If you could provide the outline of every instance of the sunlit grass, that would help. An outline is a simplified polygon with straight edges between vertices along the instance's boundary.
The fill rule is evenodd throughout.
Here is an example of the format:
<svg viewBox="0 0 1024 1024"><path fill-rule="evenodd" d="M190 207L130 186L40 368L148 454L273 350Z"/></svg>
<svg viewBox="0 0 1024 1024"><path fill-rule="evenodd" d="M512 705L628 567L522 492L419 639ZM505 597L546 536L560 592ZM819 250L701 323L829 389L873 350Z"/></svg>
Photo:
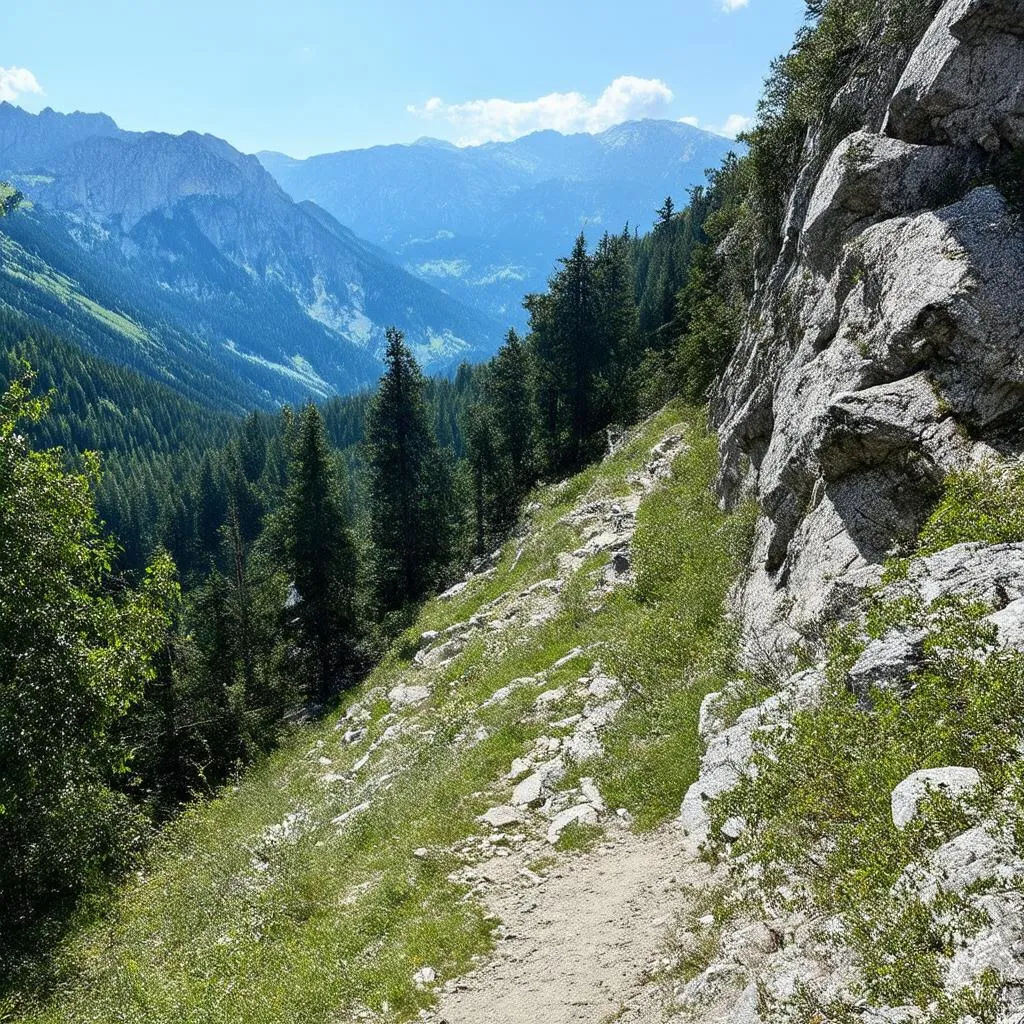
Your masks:
<svg viewBox="0 0 1024 1024"><path fill-rule="evenodd" d="M573 766L564 784L592 774L612 807L627 807L645 828L671 817L696 771L700 750L695 725L700 699L731 670L732 636L723 618L723 598L740 560L747 516L721 513L709 489L716 465L715 445L697 412L672 407L651 421L614 457L560 486L537 491L529 536L508 541L493 577L475 582L453 601L432 601L376 671L329 721L299 731L286 746L216 799L194 807L164 833L141 875L125 886L104 920L82 932L59 952L57 991L38 1007L22 1007L8 1019L29 1022L131 1022L135 1024L204 1024L343 1021L365 1005L389 1019L408 1019L434 998L412 982L418 968L432 966L441 982L464 972L493 942L481 903L448 878L460 863L452 850L481 830L476 815L508 797L507 768L543 735L558 734L531 710L540 691L572 682L598 660L623 682L629 700L606 736L606 754L587 766ZM665 485L642 505L634 550L636 586L621 589L594 612L590 578L605 558L589 559L563 588L549 619L536 627L512 624L495 640L470 639L452 663L430 671L411 664L420 633L466 620L488 602L554 575L559 554L576 550L581 539L562 517L585 500L623 494L653 445L668 433L685 433L688 442ZM393 686L431 681L430 699L394 714L384 697ZM358 706L368 714L366 737L350 746L343 741L345 710ZM581 826L565 835L563 857L598 841L601 832ZM357 771L353 768L388 728L403 730ZM480 708L499 688L523 679L502 702ZM578 712L579 697L567 696L556 714ZM584 652L555 671L550 666L576 648ZM370 806L337 825L333 819L368 801Z"/></svg>

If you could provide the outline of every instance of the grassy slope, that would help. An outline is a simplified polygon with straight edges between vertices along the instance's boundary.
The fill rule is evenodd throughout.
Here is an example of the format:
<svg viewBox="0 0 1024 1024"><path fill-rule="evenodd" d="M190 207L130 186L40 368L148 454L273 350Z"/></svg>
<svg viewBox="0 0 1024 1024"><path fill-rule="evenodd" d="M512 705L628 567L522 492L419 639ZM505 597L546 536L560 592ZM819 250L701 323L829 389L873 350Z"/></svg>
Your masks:
<svg viewBox="0 0 1024 1024"><path fill-rule="evenodd" d="M481 829L475 816L508 796L503 773L549 727L528 714L538 691L577 677L592 661L581 657L484 710L481 702L511 680L546 670L574 647L600 642L603 666L620 677L630 699L606 738L606 756L586 767L613 804L631 809L639 827L650 827L674 814L699 762L696 719L700 701L731 670L732 636L722 614L724 595L739 565L749 516L721 514L709 489L716 466L715 443L694 411L671 407L649 422L624 451L561 486L541 491L528 540L507 544L495 575L476 581L455 601L428 603L417 624L335 717L297 733L286 747L217 800L195 807L166 832L143 872L125 887L107 917L84 930L61 951L51 1000L35 1009L11 1004L11 1020L197 1024L348 1021L361 1005L398 1020L432 1001L430 993L416 990L411 975L426 963L437 968L440 981L455 976L491 947L491 928L479 903L446 877L462 863L449 850ZM551 576L559 554L574 550L580 541L560 518L587 499L622 493L656 440L683 429L690 446L675 462L672 479L641 506L634 550L637 586L615 592L596 613L587 603L586 564L562 591L555 616L540 626L516 625L497 649L472 641L450 665L429 671L410 664L419 632L462 622L491 600ZM431 700L394 715L383 696L397 683L423 683L432 683ZM343 739L348 708L365 717L368 736L349 746ZM331 819L367 801L370 806L340 825ZM392 739L355 766L387 728ZM483 727L479 743L464 741Z"/></svg>
<svg viewBox="0 0 1024 1024"><path fill-rule="evenodd" d="M155 344L146 329L124 314L106 308L84 293L78 283L50 267L42 260L30 254L9 236L0 235L0 255L3 273L52 295L66 305L76 307L81 312L117 332L129 342L141 344Z"/></svg>

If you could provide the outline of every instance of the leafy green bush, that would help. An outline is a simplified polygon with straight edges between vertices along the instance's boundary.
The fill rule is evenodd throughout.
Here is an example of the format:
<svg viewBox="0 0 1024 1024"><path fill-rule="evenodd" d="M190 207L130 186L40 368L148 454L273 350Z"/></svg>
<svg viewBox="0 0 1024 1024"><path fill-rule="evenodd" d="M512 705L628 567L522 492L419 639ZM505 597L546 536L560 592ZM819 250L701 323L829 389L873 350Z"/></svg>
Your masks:
<svg viewBox="0 0 1024 1024"><path fill-rule="evenodd" d="M1019 732L1024 713L1024 657L995 647L995 631L979 619L983 609L946 599L918 613L929 626L923 666L912 677L909 695L874 689L867 708L835 678L816 707L797 714L788 733L761 735L754 761L758 772L713 804L713 819L718 826L734 814L746 817L750 829L740 844L764 866L769 884L791 879L794 873L806 880L808 897L825 913L841 915L860 960L870 996L888 1002L930 1002L939 992L938 958L950 949L954 929L968 934L976 923L956 900L942 907L945 917L890 891L908 862L963 830L993 804L995 796L1019 780ZM891 820L890 792L914 771L949 765L975 767L984 781L968 809L936 795L926 801L918 820L901 832Z"/></svg>
<svg viewBox="0 0 1024 1024"><path fill-rule="evenodd" d="M604 664L629 690L633 697L608 732L605 755L595 772L609 801L635 813L639 827L652 827L676 812L687 785L696 777L701 749L695 734L700 702L707 693L720 688L737 672L735 626L723 614L726 593L746 559L755 511L750 505L728 514L720 509L711 487L718 468L716 440L691 413L687 449L676 459L671 479L644 502L639 514L634 546L636 585L633 595L619 594L609 602L609 614L617 624Z"/></svg>
<svg viewBox="0 0 1024 1024"><path fill-rule="evenodd" d="M45 921L64 918L82 893L98 888L113 870L124 868L135 854L143 822L111 783L126 770L129 753L117 743L116 726L153 676L152 660L168 627L168 609L177 594L173 565L167 557L156 560L140 590L133 591L112 577L113 544L103 537L92 495L98 460L87 459L87 473L68 473L61 449L33 451L22 430L44 413L48 401L29 397L34 379L28 372L0 395L0 978L5 974L6 958Z"/></svg>
<svg viewBox="0 0 1024 1024"><path fill-rule="evenodd" d="M993 544L1024 541L1024 469L1001 469L990 465L949 476L944 494L926 522L919 537L919 554L930 554L959 543L978 542Z"/></svg>

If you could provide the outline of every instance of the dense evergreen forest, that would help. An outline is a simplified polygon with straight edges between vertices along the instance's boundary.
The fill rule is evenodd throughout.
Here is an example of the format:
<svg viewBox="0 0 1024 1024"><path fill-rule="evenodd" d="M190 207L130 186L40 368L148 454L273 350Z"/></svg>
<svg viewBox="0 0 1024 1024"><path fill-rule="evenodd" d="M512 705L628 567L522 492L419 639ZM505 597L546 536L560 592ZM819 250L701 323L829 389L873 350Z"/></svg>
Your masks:
<svg viewBox="0 0 1024 1024"><path fill-rule="evenodd" d="M669 197L645 235L628 227L590 243L582 235L553 272L547 291L524 298L531 324L526 338L512 331L487 365L461 368L452 379L425 379L398 330L390 330L378 391L243 417L213 411L171 388L82 352L18 314L0 310L0 374L5 391L0 414L0 655L5 661L0 729L0 953L8 966L66 924L70 910L128 867L155 827L193 798L210 793L275 745L292 723L319 712L374 664L426 595L446 586L508 535L532 486L576 470L605 452L610 432L643 418L676 394L700 403L734 347L745 295L725 270L720 243L737 232L749 162L729 158L679 211Z"/></svg>

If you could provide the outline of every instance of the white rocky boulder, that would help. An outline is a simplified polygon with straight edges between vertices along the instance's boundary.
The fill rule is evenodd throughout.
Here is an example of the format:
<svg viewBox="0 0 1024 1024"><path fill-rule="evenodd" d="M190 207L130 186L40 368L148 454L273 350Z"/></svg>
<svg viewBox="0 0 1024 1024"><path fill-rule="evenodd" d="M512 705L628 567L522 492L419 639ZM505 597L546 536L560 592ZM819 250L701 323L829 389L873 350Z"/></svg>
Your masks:
<svg viewBox="0 0 1024 1024"><path fill-rule="evenodd" d="M744 711L733 726L711 736L702 763L699 777L689 788L682 802L679 819L683 827L693 841L702 842L708 838L710 824L707 803L733 788L747 770L754 750L754 735L761 727L784 721L794 712L811 705L824 683L824 677L817 670L807 670L790 677L784 687L761 705ZM734 821L732 827L740 827Z"/></svg>
<svg viewBox="0 0 1024 1024"><path fill-rule="evenodd" d="M913 773L896 786L891 795L891 811L894 824L900 829L905 828L916 818L921 801L931 794L940 793L952 799L957 799L968 795L980 785L980 776L975 769L964 767L947 767L936 769L926 769Z"/></svg>
<svg viewBox="0 0 1024 1024"><path fill-rule="evenodd" d="M561 758L557 757L537 766L536 770L516 785L513 791L510 802L513 807L531 806L540 802L553 784L564 775L565 768Z"/></svg>
<svg viewBox="0 0 1024 1024"><path fill-rule="evenodd" d="M960 834L930 853L922 864L913 864L905 871L896 888L911 887L924 903L931 903L941 892L962 893L986 883L994 883L1003 888L1012 888L1014 879L1024 870L1024 863L1015 855L1007 842L990 827L978 825Z"/></svg>
<svg viewBox="0 0 1024 1024"><path fill-rule="evenodd" d="M852 691L859 695L866 694L872 686L884 689L899 689L913 670L923 662L923 648L924 632L915 630L910 632L894 630L882 637L871 641L867 646L848 673L848 682Z"/></svg>
<svg viewBox="0 0 1024 1024"><path fill-rule="evenodd" d="M1024 4L1019 0L951 0L943 5L905 69L889 107L884 130L891 135L919 143L974 143L992 153L1003 144L1024 145L1024 27Z"/></svg>
<svg viewBox="0 0 1024 1024"><path fill-rule="evenodd" d="M1018 599L988 617L987 621L997 627L997 641L1001 647L1007 647L1017 650L1024 650L1024 599Z"/></svg>
<svg viewBox="0 0 1024 1024"><path fill-rule="evenodd" d="M862 230L873 223L928 207L934 198L937 184L959 167L963 172L963 158L950 147L916 145L866 131L859 131L850 135L837 146L822 172L810 202L802 233L801 250L804 258L831 269L848 232Z"/></svg>
<svg viewBox="0 0 1024 1024"><path fill-rule="evenodd" d="M496 829L500 829L521 822L523 818L522 810L514 806L501 805L492 808L480 816L481 821Z"/></svg>
<svg viewBox="0 0 1024 1024"><path fill-rule="evenodd" d="M423 966L413 976L413 981L417 988L422 989L433 983L436 979L436 970L430 966Z"/></svg>
<svg viewBox="0 0 1024 1024"><path fill-rule="evenodd" d="M388 699L393 709L396 710L422 702L430 697L431 693L429 687L414 685L398 685L388 692Z"/></svg>
<svg viewBox="0 0 1024 1024"><path fill-rule="evenodd" d="M548 829L546 837L550 844L557 843L562 834L571 824L578 823L588 825L598 824L598 816L596 810L590 803L575 806L562 811L553 819Z"/></svg>

